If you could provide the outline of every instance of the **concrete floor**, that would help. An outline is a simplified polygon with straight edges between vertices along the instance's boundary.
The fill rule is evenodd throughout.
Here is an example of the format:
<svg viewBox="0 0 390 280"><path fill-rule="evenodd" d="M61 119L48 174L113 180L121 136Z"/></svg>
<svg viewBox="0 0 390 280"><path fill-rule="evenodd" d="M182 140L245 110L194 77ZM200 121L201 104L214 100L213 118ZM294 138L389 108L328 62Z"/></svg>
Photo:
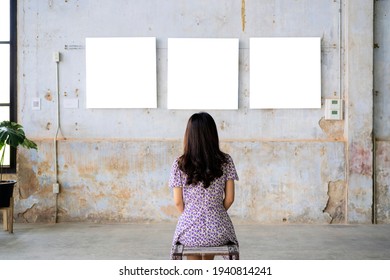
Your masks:
<svg viewBox="0 0 390 280"><path fill-rule="evenodd" d="M101 224L79 223L61 223L57 224L14 224L14 235L0 230L0 260L75 260L163 260L169 258L170 247L175 227L175 224ZM373 259L390 260L390 225L275 225L235 224L236 232L240 245L240 258L246 260L306 260L310 259L319 260L343 260L347 259L356 260L368 260Z"/></svg>

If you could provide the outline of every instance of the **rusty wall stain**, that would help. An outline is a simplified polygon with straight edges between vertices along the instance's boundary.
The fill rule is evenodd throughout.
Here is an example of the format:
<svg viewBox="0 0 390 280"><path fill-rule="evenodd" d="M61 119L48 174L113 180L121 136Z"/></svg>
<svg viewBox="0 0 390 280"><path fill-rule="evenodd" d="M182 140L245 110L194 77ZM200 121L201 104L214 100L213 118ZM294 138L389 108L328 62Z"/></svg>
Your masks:
<svg viewBox="0 0 390 280"><path fill-rule="evenodd" d="M51 170L53 163L46 160L44 160L40 162L38 166L37 164L37 170L36 174L38 178L38 179L46 176L50 175L51 171ZM50 159L51 158L47 159L50 160Z"/></svg>
<svg viewBox="0 0 390 280"><path fill-rule="evenodd" d="M346 215L345 211L346 207L346 186L345 181L339 180L335 182L329 182L328 187L328 199L327 204L323 211L324 213L328 213L331 218L330 224L340 224L346 222Z"/></svg>
<svg viewBox="0 0 390 280"><path fill-rule="evenodd" d="M46 91L45 95L45 99L48 101L52 101L53 99L53 97L50 89Z"/></svg>
<svg viewBox="0 0 390 280"><path fill-rule="evenodd" d="M242 29L243 33L245 31L246 21L246 5L245 0L242 0L241 5L241 17Z"/></svg>
<svg viewBox="0 0 390 280"><path fill-rule="evenodd" d="M39 187L39 184L37 176L33 170L31 168L31 163L23 154L19 153L18 158L19 170L23 170L23 172L19 172L18 174L18 178L19 194L20 198L23 199L27 198L38 191Z"/></svg>
<svg viewBox="0 0 390 280"><path fill-rule="evenodd" d="M352 143L350 147L350 162L349 164L350 168L350 172L353 173L362 175L367 176L372 176L373 171L372 158L372 149L371 142L369 145L365 146L360 145L356 143Z"/></svg>
<svg viewBox="0 0 390 280"><path fill-rule="evenodd" d="M100 163L90 164L86 162L81 162L77 163L77 168L79 176L86 177L92 177L96 176L97 173L98 175L98 165L102 164Z"/></svg>
<svg viewBox="0 0 390 280"><path fill-rule="evenodd" d="M323 117L319 122L319 125L323 131L328 137L329 138L335 141L339 141L344 139L344 121L340 120L327 120Z"/></svg>

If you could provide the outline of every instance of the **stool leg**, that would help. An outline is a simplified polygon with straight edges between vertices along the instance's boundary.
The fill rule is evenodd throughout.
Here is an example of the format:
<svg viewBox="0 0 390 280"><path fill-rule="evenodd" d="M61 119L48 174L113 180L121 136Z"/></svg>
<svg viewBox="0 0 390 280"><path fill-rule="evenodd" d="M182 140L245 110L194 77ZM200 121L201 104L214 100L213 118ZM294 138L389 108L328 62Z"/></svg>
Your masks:
<svg viewBox="0 0 390 280"><path fill-rule="evenodd" d="M9 217L9 225L8 227L9 233L13 233L13 221L14 205L14 200L12 196L10 200Z"/></svg>
<svg viewBox="0 0 390 280"><path fill-rule="evenodd" d="M184 246L181 244L176 244L175 246L174 244L173 255L173 259L176 260L182 260L183 258L183 254Z"/></svg>
<svg viewBox="0 0 390 280"><path fill-rule="evenodd" d="M8 209L3 209L3 228L6 232L8 229Z"/></svg>

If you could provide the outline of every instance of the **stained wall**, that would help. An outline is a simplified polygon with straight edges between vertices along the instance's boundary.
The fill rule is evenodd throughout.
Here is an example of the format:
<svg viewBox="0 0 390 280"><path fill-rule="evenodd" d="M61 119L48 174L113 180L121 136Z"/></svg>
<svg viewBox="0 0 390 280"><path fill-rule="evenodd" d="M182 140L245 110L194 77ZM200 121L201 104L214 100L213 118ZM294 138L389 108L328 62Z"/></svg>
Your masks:
<svg viewBox="0 0 390 280"><path fill-rule="evenodd" d="M25 128L27 135L38 143L39 151L18 151L18 183L16 193L15 219L20 222L82 221L107 222L152 222L175 221L178 215L173 206L168 181L171 164L182 151L182 139L186 123L190 115L196 111L167 109L167 39L178 37L225 38L240 38L239 82L239 110L209 110L218 125L222 149L233 157L240 179L236 184L236 201L229 211L234 220L245 222L276 223L372 223L373 175L372 117L373 113L373 2L365 0L349 1L311 0L289 1L245 1L221 0L209 1L105 0L85 1L69 0L55 1L23 0L18 5L18 118ZM270 36L303 37L322 36L322 98L342 97L345 104L344 120L339 121L324 120L324 109L249 110L249 38ZM158 109L85 109L85 37L157 37ZM57 195L51 191L56 180L55 167L55 145L58 153L58 179L61 192ZM66 109L62 105L67 98L79 98L79 109ZM58 99L56 84L56 64L52 57L54 51L60 51ZM60 131L57 143L53 140L57 131L56 110L58 100L60 105ZM41 110L32 110L32 98L41 98Z"/></svg>
<svg viewBox="0 0 390 280"><path fill-rule="evenodd" d="M387 28L390 23L390 1L375 1L375 8L374 60L374 117L375 157L375 181L374 190L375 220L379 223L390 223L390 126L390 82L389 78L390 74L390 35Z"/></svg>

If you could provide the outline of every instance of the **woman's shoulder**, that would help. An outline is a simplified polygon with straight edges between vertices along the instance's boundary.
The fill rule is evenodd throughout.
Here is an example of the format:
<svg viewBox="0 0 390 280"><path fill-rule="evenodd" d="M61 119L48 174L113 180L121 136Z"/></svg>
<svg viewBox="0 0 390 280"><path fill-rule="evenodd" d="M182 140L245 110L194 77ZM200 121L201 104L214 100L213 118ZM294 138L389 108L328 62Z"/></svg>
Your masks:
<svg viewBox="0 0 390 280"><path fill-rule="evenodd" d="M224 172L226 175L228 180L229 179L237 180L239 179L237 173L234 162L233 161L232 157L228 154L225 153L226 161L223 167Z"/></svg>
<svg viewBox="0 0 390 280"><path fill-rule="evenodd" d="M172 164L172 167L177 167L179 165L179 161L180 157L176 157L178 158L175 158Z"/></svg>
<svg viewBox="0 0 390 280"><path fill-rule="evenodd" d="M172 164L172 168L179 169L180 163L182 160L182 156L177 156L179 157L175 158Z"/></svg>
<svg viewBox="0 0 390 280"><path fill-rule="evenodd" d="M233 165L234 167L234 163L233 159L231 155L227 153L223 153L225 158L224 157L223 166L226 167L224 168L229 167Z"/></svg>
<svg viewBox="0 0 390 280"><path fill-rule="evenodd" d="M223 153L225 157L227 163L228 162L233 162L233 159L230 154L226 153Z"/></svg>

